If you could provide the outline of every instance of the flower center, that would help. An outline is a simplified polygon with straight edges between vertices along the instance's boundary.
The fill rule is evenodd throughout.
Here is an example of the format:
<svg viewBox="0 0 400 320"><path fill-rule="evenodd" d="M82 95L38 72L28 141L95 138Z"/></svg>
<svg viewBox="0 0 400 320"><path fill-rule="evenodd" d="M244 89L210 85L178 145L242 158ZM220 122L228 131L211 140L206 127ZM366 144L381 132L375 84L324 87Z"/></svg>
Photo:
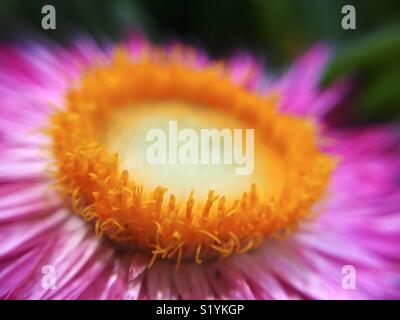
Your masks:
<svg viewBox="0 0 400 320"><path fill-rule="evenodd" d="M277 113L273 97L259 97L230 81L223 66L215 65L199 68L182 61L172 54L149 52L133 61L121 50L110 63L98 66L84 74L79 86L70 90L66 97L66 108L53 116L48 131L53 140L52 151L55 159L57 180L74 211L89 221L94 221L97 233L151 254L149 266L158 258L175 258L178 266L183 259L193 259L198 263L216 256L226 257L234 253L243 253L257 246L265 238L288 233L311 213L313 205L323 194L334 166L333 161L318 149L314 125L305 120ZM155 129L161 134L156 148L148 133ZM206 139L203 130L211 129L219 135L216 140ZM157 149L155 162L148 159L152 149ZM246 130L253 130L253 141L247 139ZM244 168L245 174L238 174L237 168Z"/></svg>
<svg viewBox="0 0 400 320"><path fill-rule="evenodd" d="M146 190L150 190L155 186L166 186L168 189L164 196L173 195L181 199L187 198L192 191L197 196L206 197L210 189L217 191L221 195L228 195L233 198L240 198L245 190L250 190L252 183L265 192L271 197L274 192L279 192L283 186L283 180L282 174L284 169L275 150L270 148L260 139L256 139L256 145L264 147L253 150L254 141L246 141L244 134L244 124L228 114L211 110L201 106L178 102L152 102L132 105L117 111L110 120L108 128L104 131L103 142L107 149L120 156L121 166L127 170ZM161 132L161 138L153 142L145 138L155 129ZM149 160L151 148L156 148L157 153L161 153L154 163ZM235 149L235 133L240 133L241 145L239 150ZM241 163L235 163L235 152L237 157L247 159ZM181 136L188 128L195 138L189 135ZM242 168L243 174L237 172L238 168Z"/></svg>

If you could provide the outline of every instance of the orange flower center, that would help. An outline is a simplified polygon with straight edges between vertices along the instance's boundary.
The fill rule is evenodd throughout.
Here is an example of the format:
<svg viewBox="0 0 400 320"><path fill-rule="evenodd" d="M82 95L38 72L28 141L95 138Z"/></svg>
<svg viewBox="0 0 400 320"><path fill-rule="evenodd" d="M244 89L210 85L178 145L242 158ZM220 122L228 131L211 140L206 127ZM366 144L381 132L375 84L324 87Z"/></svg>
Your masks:
<svg viewBox="0 0 400 320"><path fill-rule="evenodd" d="M201 68L191 65L173 54L149 52L134 60L122 51L117 52L111 63L96 66L84 74L79 85L69 91L66 97L66 108L53 116L48 131L52 139L52 152L55 159L57 180L74 211L88 221L94 221L96 232L150 254L149 267L158 258L175 258L178 266L183 259L193 259L198 263L216 256L226 257L234 253L243 253L259 245L264 238L284 235L296 228L299 222L311 214L314 203L322 197L334 166L334 161L320 150L316 142L316 129L309 121L277 112L274 98L258 96L231 82L223 65L215 64ZM150 129L158 128L168 133L170 120L178 124L178 130L190 128L199 133L203 128L228 129L232 132L236 129L254 129L254 170L248 175L235 175L236 163L167 163L154 165L146 157L149 146L146 136ZM183 141L168 141L181 146ZM222 150L219 159L224 156Z"/></svg>

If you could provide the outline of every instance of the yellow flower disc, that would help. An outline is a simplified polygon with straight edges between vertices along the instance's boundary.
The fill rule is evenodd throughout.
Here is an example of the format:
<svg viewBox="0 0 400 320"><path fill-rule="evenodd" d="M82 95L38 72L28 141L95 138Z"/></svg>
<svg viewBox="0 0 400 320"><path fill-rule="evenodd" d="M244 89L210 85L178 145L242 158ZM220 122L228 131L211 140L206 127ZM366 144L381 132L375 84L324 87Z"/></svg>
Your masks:
<svg viewBox="0 0 400 320"><path fill-rule="evenodd" d="M312 122L277 112L275 98L258 95L231 81L223 64L214 64L198 67L188 62L183 62L180 55L153 50L144 53L136 60L120 49L111 62L99 64L84 73L78 86L71 88L66 97L66 107L52 116L48 132L52 139L52 152L55 159L57 180L74 211L88 221L93 221L98 235L103 235L149 254L149 266L158 258L175 258L178 264L184 259L193 259L198 263L216 256L226 257L235 252L243 253L259 245L264 238L286 234L297 227L298 223L312 213L312 206L323 196L335 162L318 148L316 130ZM146 163L146 132L155 127L167 130L168 120L176 120L180 128L254 129L255 141L254 170L251 175L234 175L234 164L198 165L169 164L156 166Z"/></svg>

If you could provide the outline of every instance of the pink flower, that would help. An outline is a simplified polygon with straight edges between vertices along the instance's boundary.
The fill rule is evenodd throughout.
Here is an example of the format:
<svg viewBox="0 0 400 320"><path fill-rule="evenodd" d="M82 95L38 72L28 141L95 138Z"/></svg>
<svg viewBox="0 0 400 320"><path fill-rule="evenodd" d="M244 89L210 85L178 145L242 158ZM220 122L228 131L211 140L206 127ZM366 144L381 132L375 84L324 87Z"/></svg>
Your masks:
<svg viewBox="0 0 400 320"><path fill-rule="evenodd" d="M29 42L22 46L0 45L0 297L7 299L307 299L363 299L400 298L400 251L397 244L400 239L400 187L399 134L392 126L341 128L327 123L326 116L339 102L347 88L347 83L343 81L323 90L319 89L319 81L329 55L329 49L323 45L317 45L304 54L280 77L264 73L262 64L248 54L240 54L229 59L219 72L229 79L231 86L255 96L269 97L277 94L278 117L288 114L294 119L309 119L319 125L318 139L324 151L315 151L317 157L327 154L339 160L332 173L327 191L321 200L311 208L319 213L311 220L309 214L296 217L297 229L290 228L290 235L279 240L265 231L260 245L242 254L230 253L223 259L206 259L199 265L192 258L200 260L196 253L189 253L190 259L181 259L179 268L169 259L163 259L148 248L144 251L138 240L127 248L99 216L99 203L90 211L92 222L84 221L82 209L73 214L71 203L72 192L65 192L66 201L58 191L60 171L55 176L51 168L71 151L63 149L56 154L47 148L55 144L54 135L41 132L53 122L52 114L63 113L73 98L67 96L82 85L81 77L96 71L97 66L105 66L98 72L106 72L113 62L110 48L101 48L89 38L83 38L67 48L40 42ZM205 53L197 49L172 46L164 48L161 55L172 56L189 70L207 70L214 64ZM131 37L123 45L132 61L139 61L144 53L156 64L165 62L157 50L141 37ZM101 86L88 95L97 102L103 93ZM73 136L73 131L60 130L64 140ZM107 234L97 238L93 221L100 221L97 232ZM153 92L152 81L141 90ZM90 196L85 197L85 209L94 204L89 201ZM76 172L76 168L69 172L68 180ZM113 77L106 78L111 89ZM323 196L318 191L313 202ZM155 256L152 266L148 269L149 261ZM84 195L78 194L77 206ZM121 222L119 215L113 223Z"/></svg>

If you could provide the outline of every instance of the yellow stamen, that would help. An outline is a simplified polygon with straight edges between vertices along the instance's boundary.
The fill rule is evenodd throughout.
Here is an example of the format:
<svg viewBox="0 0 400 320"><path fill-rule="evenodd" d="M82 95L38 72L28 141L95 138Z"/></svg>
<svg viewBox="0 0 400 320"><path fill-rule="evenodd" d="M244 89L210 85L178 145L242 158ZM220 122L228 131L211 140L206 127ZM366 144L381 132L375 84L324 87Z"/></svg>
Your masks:
<svg viewBox="0 0 400 320"><path fill-rule="evenodd" d="M56 176L74 211L86 220L95 222L95 232L149 253L151 266L157 258L166 259L176 257L178 266L183 259L193 259L197 264L214 256L226 257L234 252L243 253L255 247L266 237L277 236L294 228L302 220L311 214L311 207L323 195L335 162L320 150L316 142L316 131L312 122L276 112L276 96L266 97L258 96L231 82L223 65L217 64L199 68L191 66L189 61L182 62L182 52L148 52L134 62L122 50L117 52L110 64L96 66L82 77L80 86L70 90L66 97L66 108L52 117L48 132L52 139L52 150L56 163ZM182 165L167 169L146 165L140 158L143 154L143 148L137 140L149 127L161 125L170 116L188 125L223 128L255 128L255 172L248 177L230 176L222 166L212 173L191 168L189 173ZM131 145L131 138L136 141Z"/></svg>

